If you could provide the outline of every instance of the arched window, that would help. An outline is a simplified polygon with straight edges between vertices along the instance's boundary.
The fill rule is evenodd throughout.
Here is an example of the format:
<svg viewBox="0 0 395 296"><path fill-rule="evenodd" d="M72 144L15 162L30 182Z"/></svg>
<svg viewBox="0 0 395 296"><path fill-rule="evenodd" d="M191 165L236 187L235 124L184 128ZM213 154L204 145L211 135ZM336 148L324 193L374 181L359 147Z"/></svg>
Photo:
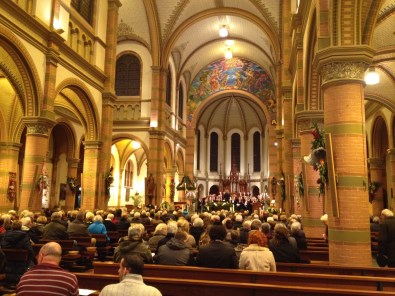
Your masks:
<svg viewBox="0 0 395 296"><path fill-rule="evenodd" d="M140 96L141 67L140 62L137 57L131 54L121 56L116 63L115 86L115 91L117 96Z"/></svg>
<svg viewBox="0 0 395 296"><path fill-rule="evenodd" d="M183 105L184 99L183 88L182 84L179 85L178 102L178 115L182 120L183 116Z"/></svg>
<svg viewBox="0 0 395 296"><path fill-rule="evenodd" d="M95 1L90 0L71 0L71 6L87 21L90 25L92 21L93 3Z"/></svg>
<svg viewBox="0 0 395 296"><path fill-rule="evenodd" d="M197 170L200 170L200 156L201 142L200 138L201 134L199 129L198 128L197 135L197 160L196 158L197 164Z"/></svg>
<svg viewBox="0 0 395 296"><path fill-rule="evenodd" d="M213 172L217 172L218 170L218 135L216 132L212 132L210 136L210 171Z"/></svg>
<svg viewBox="0 0 395 296"><path fill-rule="evenodd" d="M232 166L231 166L233 169L233 165L236 165L237 171L240 172L240 136L238 133L234 133L231 137L231 160Z"/></svg>
<svg viewBox="0 0 395 296"><path fill-rule="evenodd" d="M253 135L253 171L256 172L260 172L261 170L261 151L260 134L259 132L255 132Z"/></svg>
<svg viewBox="0 0 395 296"><path fill-rule="evenodd" d="M124 181L124 185L126 188L130 188L133 187L133 164L131 160L128 160L128 161L125 167L125 171L124 176L125 176Z"/></svg>
<svg viewBox="0 0 395 296"><path fill-rule="evenodd" d="M166 90L166 104L169 106L171 106L171 90L172 80L170 67L169 66L167 73Z"/></svg>

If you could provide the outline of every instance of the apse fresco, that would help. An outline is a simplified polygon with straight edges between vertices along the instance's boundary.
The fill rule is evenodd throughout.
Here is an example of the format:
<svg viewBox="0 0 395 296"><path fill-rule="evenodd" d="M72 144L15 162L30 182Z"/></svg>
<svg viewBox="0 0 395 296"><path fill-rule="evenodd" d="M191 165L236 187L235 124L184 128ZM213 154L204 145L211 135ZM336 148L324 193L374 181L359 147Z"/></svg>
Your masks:
<svg viewBox="0 0 395 296"><path fill-rule="evenodd" d="M275 110L276 104L274 92L274 87L270 77L265 70L258 65L248 60L240 58L234 58L230 59L222 59L211 64L198 73L192 84L189 92L187 105L188 117L188 123L190 124L192 120L194 112L203 100L215 93L226 90L243 90L252 94L262 100L267 107L273 118L275 117Z"/></svg>

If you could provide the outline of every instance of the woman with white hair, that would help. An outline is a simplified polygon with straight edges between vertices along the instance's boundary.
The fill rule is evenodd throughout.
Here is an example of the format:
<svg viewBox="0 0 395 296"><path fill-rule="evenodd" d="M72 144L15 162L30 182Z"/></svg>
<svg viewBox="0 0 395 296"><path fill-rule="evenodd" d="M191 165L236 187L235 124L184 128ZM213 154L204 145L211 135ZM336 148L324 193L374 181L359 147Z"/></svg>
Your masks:
<svg viewBox="0 0 395 296"><path fill-rule="evenodd" d="M290 235L295 238L297 245L298 249L301 250L306 250L307 248L307 243L306 236L304 232L301 228L301 223L297 221L296 221L291 224L290 233Z"/></svg>
<svg viewBox="0 0 395 296"><path fill-rule="evenodd" d="M166 237L167 233L167 225L164 223L158 223L160 224L156 225L155 230L153 236L149 238L148 242L149 248L150 246L151 251L155 253L157 249L158 243L159 241L165 237Z"/></svg>
<svg viewBox="0 0 395 296"><path fill-rule="evenodd" d="M91 234L102 234L106 235L106 238L107 242L111 241L107 235L107 231L105 226L103 223L103 218L99 215L95 215L97 216L94 216L92 224L88 227L88 233Z"/></svg>
<svg viewBox="0 0 395 296"><path fill-rule="evenodd" d="M114 262L120 262L122 258L126 255L139 255L143 259L144 263L153 263L152 254L147 244L143 241L144 227L142 224L136 223L138 224L133 224L129 227L128 232L128 237L124 241L120 242L119 246L115 248L114 253Z"/></svg>

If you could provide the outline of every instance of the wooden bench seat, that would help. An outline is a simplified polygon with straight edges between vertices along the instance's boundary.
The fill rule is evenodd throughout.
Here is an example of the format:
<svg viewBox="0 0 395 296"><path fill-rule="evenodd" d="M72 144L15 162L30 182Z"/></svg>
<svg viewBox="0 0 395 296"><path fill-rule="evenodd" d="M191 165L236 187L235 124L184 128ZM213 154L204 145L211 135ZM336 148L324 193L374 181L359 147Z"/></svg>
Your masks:
<svg viewBox="0 0 395 296"><path fill-rule="evenodd" d="M237 278L237 282L244 283L273 284L283 286L290 285L301 285L307 287L320 287L350 289L373 290L395 291L395 280L387 277L378 277L356 276L342 275L324 274L281 272L270 272L264 273L260 272L234 269L218 269L197 267L185 266L173 266L146 264L144 270L144 276L152 277L165 278L191 279L202 280L225 281L233 282ZM94 262L94 274L103 274L116 275L119 267L119 263L98 262Z"/></svg>
<svg viewBox="0 0 395 296"><path fill-rule="evenodd" d="M277 271L291 272L295 272L302 273L300 272L313 273L338 274L343 275L349 275L372 276L387 277L391 277L395 278L395 268L387 268L369 267L347 266L340 266L325 264L309 264L287 263L276 263Z"/></svg>
<svg viewBox="0 0 395 296"><path fill-rule="evenodd" d="M308 250L301 250L299 251L301 259L304 261L329 261L329 251L327 250L312 250L306 249Z"/></svg>
<svg viewBox="0 0 395 296"><path fill-rule="evenodd" d="M231 283L226 281L182 279L154 277L144 276L144 282L159 289L163 296L171 295L174 296L197 295L202 296L223 295L232 296L255 295L263 295L280 296L285 295L289 296L304 295L314 296L329 295L357 295L361 296L370 295L393 295L393 292L370 291L366 291L354 289L339 289L324 287L308 287L300 285L287 285L267 284L243 283L234 278ZM106 285L118 282L118 275L75 273L77 277L80 288L98 290L102 290Z"/></svg>

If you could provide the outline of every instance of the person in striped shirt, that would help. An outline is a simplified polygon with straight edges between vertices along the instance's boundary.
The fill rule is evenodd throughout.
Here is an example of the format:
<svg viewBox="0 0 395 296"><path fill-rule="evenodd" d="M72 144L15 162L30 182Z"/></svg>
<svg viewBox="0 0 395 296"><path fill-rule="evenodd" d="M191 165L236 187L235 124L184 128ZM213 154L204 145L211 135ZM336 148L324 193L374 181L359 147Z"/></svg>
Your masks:
<svg viewBox="0 0 395 296"><path fill-rule="evenodd" d="M78 282L75 275L61 268L59 264L61 260L62 250L60 245L55 242L48 242L40 250L37 259L38 264L34 266L22 276L20 281L17 286L16 293L19 296L35 295L46 296L51 296L55 295L64 296L79 296Z"/></svg>

